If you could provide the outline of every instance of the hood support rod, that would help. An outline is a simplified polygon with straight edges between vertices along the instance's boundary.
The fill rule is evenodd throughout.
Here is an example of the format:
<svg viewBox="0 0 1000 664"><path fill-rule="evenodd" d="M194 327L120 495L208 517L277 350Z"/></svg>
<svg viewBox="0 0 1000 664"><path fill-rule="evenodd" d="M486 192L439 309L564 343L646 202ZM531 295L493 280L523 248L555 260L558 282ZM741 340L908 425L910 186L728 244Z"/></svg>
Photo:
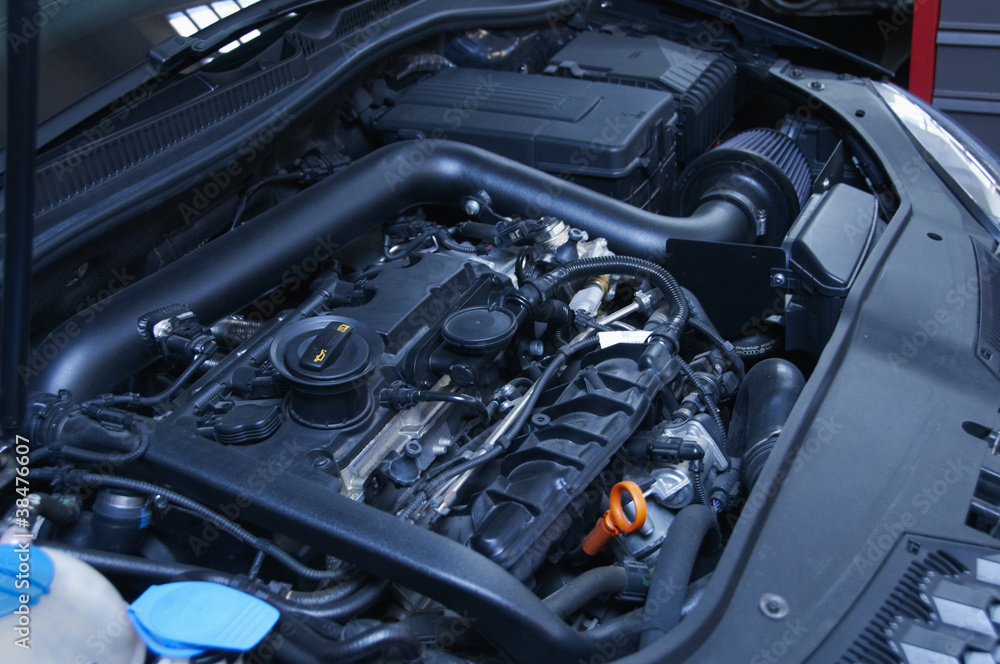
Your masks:
<svg viewBox="0 0 1000 664"><path fill-rule="evenodd" d="M2 324L0 328L0 411L5 441L13 439L27 420L27 380L22 380L20 369L26 365L29 353L31 308L30 303L32 256L34 233L34 191L38 86L39 28L35 23L39 14L39 0L7 0L8 31L7 50L8 74L7 95L5 207L6 211L3 276Z"/></svg>

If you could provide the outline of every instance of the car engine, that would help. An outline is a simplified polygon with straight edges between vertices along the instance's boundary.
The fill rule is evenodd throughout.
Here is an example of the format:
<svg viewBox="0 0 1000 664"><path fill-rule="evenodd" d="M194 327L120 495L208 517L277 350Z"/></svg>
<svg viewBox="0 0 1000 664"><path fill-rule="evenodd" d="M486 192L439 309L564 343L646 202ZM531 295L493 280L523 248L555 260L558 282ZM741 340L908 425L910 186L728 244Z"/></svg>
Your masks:
<svg viewBox="0 0 1000 664"><path fill-rule="evenodd" d="M43 545L69 552L104 573L127 598L172 579L209 580L258 596L320 634L379 636L328 660L295 659L279 647L258 661L470 661L590 661L610 641L622 657L670 630L694 607L841 310L854 276L887 220L893 197L859 142L818 115L800 112L806 102L762 85L764 64L620 26L589 30L563 24L532 29L460 31L402 50L354 81L328 117L275 132L283 138L252 164L252 179L144 245L142 278L108 298L69 312L56 294L27 373L32 391L32 478L31 531Z"/></svg>

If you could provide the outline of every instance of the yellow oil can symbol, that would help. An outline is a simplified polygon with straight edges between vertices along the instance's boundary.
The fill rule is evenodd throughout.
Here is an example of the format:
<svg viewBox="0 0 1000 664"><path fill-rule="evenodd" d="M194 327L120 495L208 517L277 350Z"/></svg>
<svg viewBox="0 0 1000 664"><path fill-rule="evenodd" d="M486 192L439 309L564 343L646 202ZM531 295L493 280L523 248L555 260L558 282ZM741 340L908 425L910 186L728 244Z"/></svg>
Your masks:
<svg viewBox="0 0 1000 664"><path fill-rule="evenodd" d="M319 363L323 361L326 357L327 353L327 349L322 349L318 355L316 355L313 361L315 363Z"/></svg>

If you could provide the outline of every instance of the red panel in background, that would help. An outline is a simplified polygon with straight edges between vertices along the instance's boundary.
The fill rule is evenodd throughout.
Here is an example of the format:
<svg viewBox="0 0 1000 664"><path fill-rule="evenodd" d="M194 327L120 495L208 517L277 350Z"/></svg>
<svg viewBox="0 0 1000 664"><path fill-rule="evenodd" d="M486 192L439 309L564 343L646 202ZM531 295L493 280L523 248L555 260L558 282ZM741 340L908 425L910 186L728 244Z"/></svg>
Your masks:
<svg viewBox="0 0 1000 664"><path fill-rule="evenodd" d="M914 7L911 53L910 76L910 92L930 103L933 94L936 56L936 38L939 20L940 0L915 0Z"/></svg>

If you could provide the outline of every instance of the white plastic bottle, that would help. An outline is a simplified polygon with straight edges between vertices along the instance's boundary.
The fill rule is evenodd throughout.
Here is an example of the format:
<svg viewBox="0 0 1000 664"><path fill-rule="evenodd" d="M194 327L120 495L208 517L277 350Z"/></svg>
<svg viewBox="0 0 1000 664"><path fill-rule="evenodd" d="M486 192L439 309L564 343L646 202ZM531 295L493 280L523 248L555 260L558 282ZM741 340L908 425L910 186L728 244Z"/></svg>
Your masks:
<svg viewBox="0 0 1000 664"><path fill-rule="evenodd" d="M63 552L31 545L33 551L41 550L51 558L55 571L48 592L40 597L37 603L29 606L28 621L29 636L26 649L15 642L21 637L15 632L19 616L10 614L0 618L0 662L7 664L143 664L147 648L134 628L126 611L128 606L116 589L103 575L92 567Z"/></svg>

